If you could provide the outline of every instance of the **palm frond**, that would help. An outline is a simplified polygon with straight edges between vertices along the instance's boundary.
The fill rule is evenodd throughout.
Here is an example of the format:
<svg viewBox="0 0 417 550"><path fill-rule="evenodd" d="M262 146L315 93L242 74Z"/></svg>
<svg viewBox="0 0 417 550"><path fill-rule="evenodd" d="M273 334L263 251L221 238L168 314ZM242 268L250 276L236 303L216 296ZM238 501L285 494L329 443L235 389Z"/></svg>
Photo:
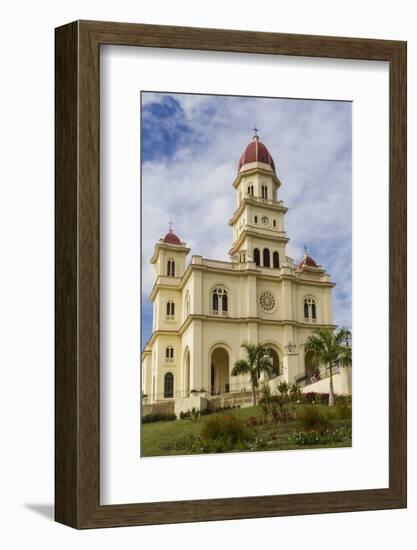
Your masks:
<svg viewBox="0 0 417 550"><path fill-rule="evenodd" d="M317 329L313 334L306 338L304 347L305 353L311 352L313 363L318 364L323 364L328 367L338 362L343 366L351 365L351 332L343 328L336 331L329 329Z"/></svg>
<svg viewBox="0 0 417 550"><path fill-rule="evenodd" d="M237 361L236 361L232 370L232 376L236 376L244 374L250 373L252 369L248 361L242 359Z"/></svg>

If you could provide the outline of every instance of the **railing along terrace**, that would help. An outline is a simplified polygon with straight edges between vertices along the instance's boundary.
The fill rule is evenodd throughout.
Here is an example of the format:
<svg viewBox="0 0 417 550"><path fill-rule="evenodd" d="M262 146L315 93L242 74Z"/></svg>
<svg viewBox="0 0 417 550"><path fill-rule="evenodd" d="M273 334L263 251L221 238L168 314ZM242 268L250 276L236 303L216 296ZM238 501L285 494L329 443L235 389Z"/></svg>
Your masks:
<svg viewBox="0 0 417 550"><path fill-rule="evenodd" d="M325 367L321 367L313 372L314 373L309 373L305 372L300 375L296 377L296 381L299 386L302 387L321 381L330 377L330 369ZM335 365L337 366L332 367L332 374L335 375L339 373L340 369L339 365Z"/></svg>

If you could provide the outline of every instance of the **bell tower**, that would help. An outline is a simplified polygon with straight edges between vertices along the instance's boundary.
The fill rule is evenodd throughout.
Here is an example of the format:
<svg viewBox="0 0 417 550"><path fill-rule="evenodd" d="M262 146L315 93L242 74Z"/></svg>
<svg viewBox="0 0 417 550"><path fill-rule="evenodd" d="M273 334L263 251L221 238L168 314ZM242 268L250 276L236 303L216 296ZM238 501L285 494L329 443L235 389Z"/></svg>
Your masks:
<svg viewBox="0 0 417 550"><path fill-rule="evenodd" d="M154 265L155 274L156 278L160 276L181 278L185 271L185 260L190 249L179 238L172 230L172 223L171 221L169 231L155 246L154 253L150 261L150 263Z"/></svg>
<svg viewBox="0 0 417 550"><path fill-rule="evenodd" d="M278 200L278 189L282 185L276 174L274 161L267 147L259 140L258 129L254 128L255 133L252 140L245 149L239 161L237 175L233 185L236 192L236 210L229 222L233 232L233 243L229 253L234 258L241 262L254 261L257 266L270 269L279 269L285 261L286 255L285 247L288 240L284 227L284 217L287 210L282 201Z"/></svg>

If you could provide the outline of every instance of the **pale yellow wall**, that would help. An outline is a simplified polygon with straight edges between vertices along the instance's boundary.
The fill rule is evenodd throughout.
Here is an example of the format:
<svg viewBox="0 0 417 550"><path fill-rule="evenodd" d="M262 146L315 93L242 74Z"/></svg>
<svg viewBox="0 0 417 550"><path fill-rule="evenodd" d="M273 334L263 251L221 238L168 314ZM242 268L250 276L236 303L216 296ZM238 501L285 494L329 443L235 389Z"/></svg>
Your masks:
<svg viewBox="0 0 417 550"><path fill-rule="evenodd" d="M167 372L171 372L174 376L174 396L179 387L179 377L181 361L181 338L177 335L166 335L162 334L157 338L152 346L153 366L153 373L156 377L156 399L158 400L163 399L164 385L164 377ZM174 358L173 362L166 361L166 348L169 346L173 346L174 350ZM153 392L147 392L149 396Z"/></svg>
<svg viewBox="0 0 417 550"><path fill-rule="evenodd" d="M248 185L254 185L254 197L262 197L261 188L262 185L266 185L268 189L268 199L278 200L277 196L276 185L272 179L272 172L270 177L269 175L262 173L257 173L247 174L241 173L241 178L239 183L236 188L236 205L239 206L241 193L241 198L248 196ZM268 167L264 166L262 167L268 170Z"/></svg>
<svg viewBox="0 0 417 550"><path fill-rule="evenodd" d="M178 330L181 324L182 318L183 298L183 294L179 289L173 288L168 289L162 288L158 290L155 300L157 311L157 322L154 330ZM172 320L167 318L167 303L171 299L175 305L175 318Z"/></svg>
<svg viewBox="0 0 417 550"><path fill-rule="evenodd" d="M175 277L183 277L185 270L185 266L186 252L183 248L179 250L172 247L168 249L163 246L159 246L159 253L156 261L154 265L155 267L155 275L160 275L167 276L167 263L169 259L173 259L175 262Z"/></svg>
<svg viewBox="0 0 417 550"><path fill-rule="evenodd" d="M352 367L342 367L339 372L333 375L333 389L336 394L347 394L351 395L352 391L351 392ZM312 391L319 393L328 393L330 385L330 378L325 378L313 384L308 385L301 389L304 393Z"/></svg>
<svg viewBox="0 0 417 550"><path fill-rule="evenodd" d="M151 394L152 376L152 353L145 353L142 362L142 368L141 372L142 378L142 392L150 398Z"/></svg>
<svg viewBox="0 0 417 550"><path fill-rule="evenodd" d="M301 323L305 323L304 314L304 299L309 296L313 297L316 301L317 315L317 322L308 321L308 324L314 326L314 324L332 324L333 320L331 298L331 288L318 285L313 285L306 283L301 283L296 286L296 293L295 297L296 303L296 310L294 318Z"/></svg>

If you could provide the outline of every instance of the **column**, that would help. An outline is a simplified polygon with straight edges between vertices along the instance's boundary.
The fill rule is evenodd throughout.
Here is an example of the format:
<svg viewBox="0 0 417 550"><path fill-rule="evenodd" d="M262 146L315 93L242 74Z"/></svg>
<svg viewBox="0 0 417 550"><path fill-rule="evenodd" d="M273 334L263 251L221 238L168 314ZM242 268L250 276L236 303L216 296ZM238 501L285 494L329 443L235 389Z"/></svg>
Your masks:
<svg viewBox="0 0 417 550"><path fill-rule="evenodd" d="M257 283L255 275L249 275L247 278L247 316L253 318L257 318Z"/></svg>
<svg viewBox="0 0 417 550"><path fill-rule="evenodd" d="M202 349L202 320L194 320L192 326L192 334L191 338L192 344L191 349L190 382L190 390L194 389L199 390L203 387L202 380L202 374L204 367ZM206 386L204 389L209 390Z"/></svg>
<svg viewBox="0 0 417 550"><path fill-rule="evenodd" d="M293 383L301 373L301 364L299 352L301 352L296 343L295 332L294 326L289 324L284 326L284 345L283 368L284 379L289 383Z"/></svg>

